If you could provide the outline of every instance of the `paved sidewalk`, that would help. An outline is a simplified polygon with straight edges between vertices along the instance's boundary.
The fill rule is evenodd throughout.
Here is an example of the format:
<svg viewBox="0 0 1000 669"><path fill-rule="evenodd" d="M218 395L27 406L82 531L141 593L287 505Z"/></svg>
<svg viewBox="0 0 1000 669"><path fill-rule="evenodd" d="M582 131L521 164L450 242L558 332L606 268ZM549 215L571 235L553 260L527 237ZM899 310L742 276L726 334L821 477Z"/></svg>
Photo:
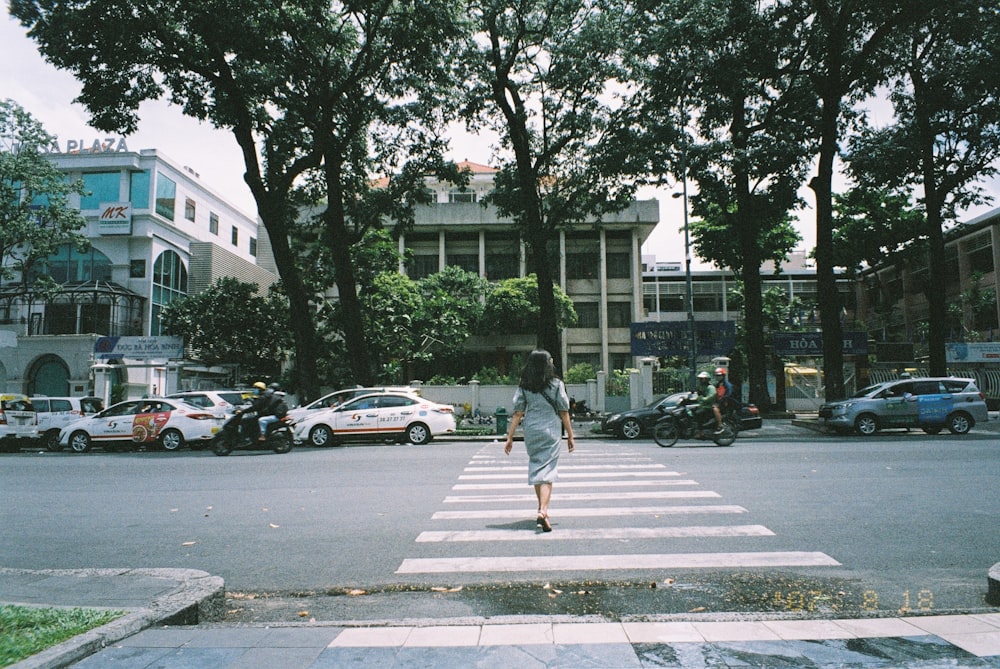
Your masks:
<svg viewBox="0 0 1000 669"><path fill-rule="evenodd" d="M608 622L596 618L548 617L402 621L340 621L254 625L232 625L210 622L221 617L222 579L195 570L0 570L0 602L21 604L101 607L126 610L127 616L15 665L19 669L72 666L83 668L249 668L314 669L340 667L639 667L1000 667L1000 608L964 615L942 615L850 620L765 619L747 616L670 616L660 622Z"/></svg>

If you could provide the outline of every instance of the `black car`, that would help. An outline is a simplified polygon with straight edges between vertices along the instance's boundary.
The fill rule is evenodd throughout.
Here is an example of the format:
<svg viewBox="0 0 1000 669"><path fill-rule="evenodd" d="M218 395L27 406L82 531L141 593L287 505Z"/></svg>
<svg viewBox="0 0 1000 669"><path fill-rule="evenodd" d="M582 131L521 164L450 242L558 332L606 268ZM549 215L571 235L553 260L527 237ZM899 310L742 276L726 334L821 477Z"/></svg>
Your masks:
<svg viewBox="0 0 1000 669"><path fill-rule="evenodd" d="M601 429L602 433L614 435L626 439L635 439L644 435L651 435L653 425L663 414L661 406L664 411L677 405L691 394L687 392L679 392L660 398L641 408L606 415L602 420ZM733 426L738 431L761 428L762 424L762 419L756 406L752 404L743 404L737 409L738 423Z"/></svg>

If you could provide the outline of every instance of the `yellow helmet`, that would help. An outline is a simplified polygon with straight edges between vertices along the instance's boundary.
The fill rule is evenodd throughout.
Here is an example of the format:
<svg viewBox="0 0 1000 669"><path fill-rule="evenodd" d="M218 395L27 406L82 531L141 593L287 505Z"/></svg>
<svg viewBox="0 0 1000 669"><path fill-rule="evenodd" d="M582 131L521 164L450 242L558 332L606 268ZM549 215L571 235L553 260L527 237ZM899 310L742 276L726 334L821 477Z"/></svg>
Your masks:
<svg viewBox="0 0 1000 669"><path fill-rule="evenodd" d="M253 387L258 389L262 391L267 389L267 387L263 382L259 381L253 384Z"/></svg>

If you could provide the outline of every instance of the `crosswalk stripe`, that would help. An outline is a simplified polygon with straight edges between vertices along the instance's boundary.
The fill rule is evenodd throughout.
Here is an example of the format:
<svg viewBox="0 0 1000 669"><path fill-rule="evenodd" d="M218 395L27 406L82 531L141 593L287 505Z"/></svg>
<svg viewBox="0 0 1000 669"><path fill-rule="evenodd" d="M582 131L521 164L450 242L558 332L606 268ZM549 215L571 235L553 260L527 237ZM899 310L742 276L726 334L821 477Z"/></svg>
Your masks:
<svg viewBox="0 0 1000 669"><path fill-rule="evenodd" d="M641 472L566 472L559 470L559 479L589 479L605 477L630 478L660 478L681 476L678 472L657 471ZM502 474L482 474L460 475L458 480L480 480L525 479L524 471L518 473Z"/></svg>
<svg viewBox="0 0 1000 669"><path fill-rule="evenodd" d="M640 492L589 493L560 493L557 498L559 502L572 501L622 500L627 499L671 499L694 498L718 498L722 496L712 491L642 491ZM445 497L444 502L451 503L537 502L535 494L528 495L466 495Z"/></svg>
<svg viewBox="0 0 1000 669"><path fill-rule="evenodd" d="M694 537L698 538L727 537L774 536L772 531L761 525L736 525L734 526L697 526L646 528L639 527L591 529L563 529L553 532L540 534L536 532L503 530L451 531L424 531L415 540L421 543L446 542L512 541L555 540L631 540Z"/></svg>
<svg viewBox="0 0 1000 669"><path fill-rule="evenodd" d="M821 552L736 552L725 553L593 555L563 556L555 555L503 557L411 558L403 560L396 574L495 572L538 572L649 569L721 568L839 566L839 562Z"/></svg>
<svg viewBox="0 0 1000 669"><path fill-rule="evenodd" d="M676 505L678 506L644 507L637 506L621 507L588 507L558 508L558 514L560 518L607 517L618 517L636 515L650 515L654 516L669 515L728 514L748 513L746 508L736 505ZM523 509L516 509L444 511L435 512L432 516L432 520L463 520L518 519L529 519L529 514Z"/></svg>
<svg viewBox="0 0 1000 669"><path fill-rule="evenodd" d="M559 489L589 487L632 487L655 486L677 486L698 485L696 481L680 479L681 480L637 480L615 481L562 481L558 483ZM528 485L524 482L517 483L483 483L457 484L453 486L452 490L487 490L522 489Z"/></svg>
<svg viewBox="0 0 1000 669"><path fill-rule="evenodd" d="M575 465L559 464L559 472L582 470L632 470L637 469L660 470L667 468L662 464L652 464L620 465ZM510 466L488 467L467 466L464 471L469 472L483 472L512 471L523 472L526 468L526 462L524 465Z"/></svg>

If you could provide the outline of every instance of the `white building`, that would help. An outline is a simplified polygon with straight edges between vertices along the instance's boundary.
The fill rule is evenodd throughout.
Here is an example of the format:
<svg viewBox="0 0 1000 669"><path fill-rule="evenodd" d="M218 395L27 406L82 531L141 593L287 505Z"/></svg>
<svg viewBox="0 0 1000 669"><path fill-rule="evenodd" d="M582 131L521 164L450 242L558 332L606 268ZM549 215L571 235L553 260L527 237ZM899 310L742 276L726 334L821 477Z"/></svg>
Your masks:
<svg viewBox="0 0 1000 669"><path fill-rule="evenodd" d="M657 200L632 201L624 210L559 231L550 256L557 265L552 267L552 275L574 303L579 322L562 334L563 350L552 354L561 357L563 369L587 362L599 370L625 369L636 366L630 343L630 324L643 319L641 246L660 220ZM413 229L399 236L399 253L410 252L413 257L399 270L416 280L451 266L457 266L492 280L522 277L532 272L524 243L513 220L501 217L494 206L480 203L492 189L496 169L464 160L458 167L471 171L470 183L464 189L445 182L428 181L434 204L417 208ZM475 337L465 347L482 355L482 362L503 370L512 353L532 350L536 344L535 332L522 335Z"/></svg>
<svg viewBox="0 0 1000 669"><path fill-rule="evenodd" d="M44 269L63 289L50 303L40 303L23 290L20 276L0 287L0 391L50 395L77 395L93 391L92 365L104 361L116 365L114 379L130 396L171 391L178 380L167 378L167 357L102 357L94 349L103 337L145 338L141 343L156 342L161 333L158 315L162 307L178 297L203 290L224 275L259 285L262 292L277 280L265 233L258 221L233 207L201 182L196 171L176 165L155 150L129 151L124 140L95 141L89 148L80 142L65 152L54 151L49 157L71 179L82 179L88 195L71 197L70 205L78 208L88 221L82 231L93 247L83 254L67 245L50 258Z"/></svg>

